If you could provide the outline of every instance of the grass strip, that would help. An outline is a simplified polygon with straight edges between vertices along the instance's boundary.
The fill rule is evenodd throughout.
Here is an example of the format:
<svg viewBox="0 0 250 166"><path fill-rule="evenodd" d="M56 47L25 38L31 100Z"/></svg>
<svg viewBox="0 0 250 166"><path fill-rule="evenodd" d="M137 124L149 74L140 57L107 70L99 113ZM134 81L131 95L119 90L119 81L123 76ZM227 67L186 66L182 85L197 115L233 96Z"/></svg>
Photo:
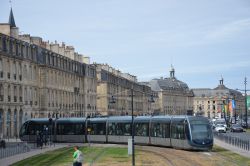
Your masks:
<svg viewBox="0 0 250 166"><path fill-rule="evenodd" d="M250 166L250 159L246 157L245 157L233 152L233 151L228 150L221 147L215 145L212 150L212 152L215 152L226 158L227 160L231 160L230 161L239 165L246 165Z"/></svg>

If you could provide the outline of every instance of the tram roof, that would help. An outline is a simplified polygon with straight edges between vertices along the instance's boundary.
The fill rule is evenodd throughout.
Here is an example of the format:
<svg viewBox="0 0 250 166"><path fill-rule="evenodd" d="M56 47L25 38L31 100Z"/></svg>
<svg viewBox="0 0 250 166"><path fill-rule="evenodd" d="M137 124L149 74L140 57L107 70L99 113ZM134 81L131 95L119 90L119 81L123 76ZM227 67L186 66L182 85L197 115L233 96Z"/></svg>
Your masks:
<svg viewBox="0 0 250 166"><path fill-rule="evenodd" d="M171 116L165 115L157 115L159 116L154 116L150 119L152 119L152 122L170 122L171 120Z"/></svg>
<svg viewBox="0 0 250 166"><path fill-rule="evenodd" d="M208 121L208 118L207 117L199 116L189 116L188 119L191 120L201 120Z"/></svg>
<svg viewBox="0 0 250 166"><path fill-rule="evenodd" d="M48 122L49 120L49 118L33 118L26 121L40 122ZM54 122L55 119L56 118L52 118Z"/></svg>
<svg viewBox="0 0 250 166"><path fill-rule="evenodd" d="M127 122L131 122L132 118L132 116L112 116L108 118L108 121L111 122L123 122L123 123Z"/></svg>
<svg viewBox="0 0 250 166"><path fill-rule="evenodd" d="M86 118L84 117L79 118L75 117L70 117L72 118L61 118L57 119L57 122L73 122L71 123L78 122L85 122L86 120Z"/></svg>
<svg viewBox="0 0 250 166"><path fill-rule="evenodd" d="M108 118L106 117L95 117L93 118L92 118L87 119L91 122L106 122Z"/></svg>
<svg viewBox="0 0 250 166"><path fill-rule="evenodd" d="M152 117L150 116L139 116L135 117L134 121L137 122L149 122L150 121Z"/></svg>

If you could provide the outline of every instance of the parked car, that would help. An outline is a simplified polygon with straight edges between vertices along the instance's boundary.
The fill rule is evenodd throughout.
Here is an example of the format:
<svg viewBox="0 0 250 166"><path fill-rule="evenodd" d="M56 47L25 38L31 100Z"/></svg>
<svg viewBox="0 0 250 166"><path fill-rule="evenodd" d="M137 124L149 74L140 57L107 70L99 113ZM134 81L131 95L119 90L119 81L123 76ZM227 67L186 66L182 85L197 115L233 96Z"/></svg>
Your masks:
<svg viewBox="0 0 250 166"><path fill-rule="evenodd" d="M224 132L225 133L226 132L226 128L224 124L217 124L215 127L215 131L218 132Z"/></svg>
<svg viewBox="0 0 250 166"><path fill-rule="evenodd" d="M244 131L243 127L239 124L232 124L230 130L232 132L244 132Z"/></svg>

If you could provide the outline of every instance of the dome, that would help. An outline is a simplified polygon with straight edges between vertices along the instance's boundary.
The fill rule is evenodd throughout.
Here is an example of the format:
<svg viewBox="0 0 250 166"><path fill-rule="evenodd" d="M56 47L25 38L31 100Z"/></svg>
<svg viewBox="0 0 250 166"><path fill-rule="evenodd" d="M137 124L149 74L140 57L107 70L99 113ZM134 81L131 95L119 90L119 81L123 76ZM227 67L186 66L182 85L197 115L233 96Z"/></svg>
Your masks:
<svg viewBox="0 0 250 166"><path fill-rule="evenodd" d="M164 79L155 79L150 81L149 83L152 89L153 90L157 91L164 90L174 90L189 91L189 88L187 84L175 78L166 78Z"/></svg>
<svg viewBox="0 0 250 166"><path fill-rule="evenodd" d="M189 93L190 92L189 88L187 84L179 80L175 77L175 70L171 64L170 75L170 77L168 78L154 79L149 82L149 84L151 88L153 91L157 91L172 90L181 91L185 93Z"/></svg>

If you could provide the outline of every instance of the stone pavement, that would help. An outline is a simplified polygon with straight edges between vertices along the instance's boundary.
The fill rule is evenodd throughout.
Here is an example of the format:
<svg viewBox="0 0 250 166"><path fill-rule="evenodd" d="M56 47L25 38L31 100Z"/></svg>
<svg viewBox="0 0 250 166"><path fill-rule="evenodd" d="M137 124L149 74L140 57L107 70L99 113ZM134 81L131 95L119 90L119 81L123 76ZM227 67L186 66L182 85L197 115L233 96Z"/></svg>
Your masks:
<svg viewBox="0 0 250 166"><path fill-rule="evenodd" d="M69 146L66 144L57 144L54 146L55 145L43 147L43 149L37 148L39 149L34 149L29 152L16 155L1 159L0 160L0 166L6 166L10 165L19 161L30 157L35 155L45 153L45 152L55 150L61 148Z"/></svg>
<svg viewBox="0 0 250 166"><path fill-rule="evenodd" d="M245 150L237 147L230 144L224 143L226 142L221 141L218 139L214 138L214 144L223 148L231 151L243 156L250 158L250 151Z"/></svg>

